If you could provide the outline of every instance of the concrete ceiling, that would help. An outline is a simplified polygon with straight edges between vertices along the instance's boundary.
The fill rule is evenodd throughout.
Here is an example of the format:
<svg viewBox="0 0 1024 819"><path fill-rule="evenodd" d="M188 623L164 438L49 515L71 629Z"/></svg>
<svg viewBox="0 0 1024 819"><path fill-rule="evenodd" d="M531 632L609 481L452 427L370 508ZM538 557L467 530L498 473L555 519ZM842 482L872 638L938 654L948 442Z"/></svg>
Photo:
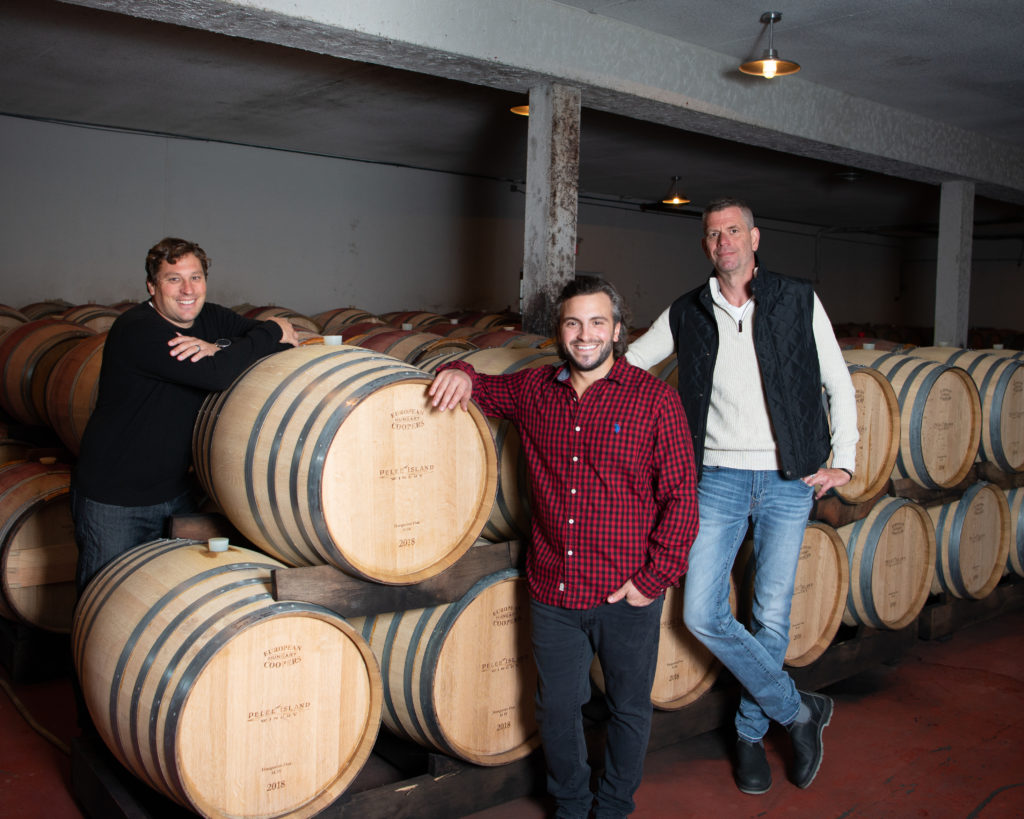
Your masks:
<svg viewBox="0 0 1024 819"><path fill-rule="evenodd" d="M224 33L230 27L209 15L209 7L224 7L226 17L248 2L128 3L117 0L5 0L0 9L0 114L304 152L522 182L526 165L526 119L508 114L511 105L525 102L528 83L497 70L490 76L444 67L396 57L390 68L387 50L372 53L367 62ZM1009 178L1020 178L1024 127L1024 11L1017 0L849 0L843 4L788 0L773 35L780 56L800 62L804 70L796 77L775 79L770 84L803 81L891 109L919 127L921 119L992 141L997 155L1005 145ZM659 199L675 174L696 207L723 192L748 198L760 216L836 229L931 233L938 218L939 189L934 178L905 174L883 163L833 161L745 143L742 129L698 132L648 120L642 106L589 103L584 93L579 185L583 198L631 206ZM595 19L626 33L631 41L668 37L727 58L728 66L756 56L767 46L767 31L758 20L763 9L734 0L518 0L519 7L564 7L570 27ZM976 199L976 233L1024 236L1024 190L998 186ZM769 84L728 69L731 83Z"/></svg>

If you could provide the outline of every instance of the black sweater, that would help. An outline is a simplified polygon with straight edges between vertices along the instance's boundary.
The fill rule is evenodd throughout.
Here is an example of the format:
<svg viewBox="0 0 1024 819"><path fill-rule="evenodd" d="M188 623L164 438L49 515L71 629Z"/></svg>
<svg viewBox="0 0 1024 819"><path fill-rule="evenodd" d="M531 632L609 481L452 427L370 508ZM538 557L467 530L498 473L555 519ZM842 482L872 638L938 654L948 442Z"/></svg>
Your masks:
<svg viewBox="0 0 1024 819"><path fill-rule="evenodd" d="M171 500L188 490L192 431L199 409L208 393L225 389L251 364L268 354L288 348L280 343L281 329L274 321L258 322L243 317L227 308L207 302L190 329L181 329L168 322L147 301L128 310L113 323L104 346L97 402L84 433L74 479L75 491L92 500L120 506L145 506ZM222 338L230 339L232 345L195 363L171 357L168 342L179 333L212 342Z"/></svg>

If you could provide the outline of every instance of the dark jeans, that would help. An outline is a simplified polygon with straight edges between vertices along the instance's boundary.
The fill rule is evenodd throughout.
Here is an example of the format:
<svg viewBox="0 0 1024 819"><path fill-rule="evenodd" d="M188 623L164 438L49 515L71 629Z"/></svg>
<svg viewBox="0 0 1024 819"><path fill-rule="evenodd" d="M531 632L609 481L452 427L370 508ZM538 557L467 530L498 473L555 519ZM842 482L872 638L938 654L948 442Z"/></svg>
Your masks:
<svg viewBox="0 0 1024 819"><path fill-rule="evenodd" d="M634 607L623 601L586 610L569 610L531 601L533 651L538 673L537 713L548 771L547 789L556 802L558 819L587 819L593 799L581 711L590 696L589 674L595 651L601 663L607 704L611 714L607 727L604 769L598 784L596 817L624 817L634 809L633 795L640 784L652 717L651 691L655 674L663 597L644 607Z"/></svg>
<svg viewBox="0 0 1024 819"><path fill-rule="evenodd" d="M136 546L165 537L167 517L198 511L191 492L152 506L119 506L102 503L83 497L72 488L70 495L70 502L78 553L76 576L76 587L80 596L90 579L109 561Z"/></svg>

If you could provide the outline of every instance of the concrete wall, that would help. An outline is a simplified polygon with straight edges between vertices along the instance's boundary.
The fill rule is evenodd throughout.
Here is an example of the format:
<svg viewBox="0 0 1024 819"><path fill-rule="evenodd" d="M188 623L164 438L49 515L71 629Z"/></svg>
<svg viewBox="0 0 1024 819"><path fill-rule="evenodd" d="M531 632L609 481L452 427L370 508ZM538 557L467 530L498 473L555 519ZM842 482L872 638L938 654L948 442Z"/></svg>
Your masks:
<svg viewBox="0 0 1024 819"><path fill-rule="evenodd" d="M167 234L198 240L213 258L209 298L223 304L277 304L310 316L329 308L352 305L377 313L393 310L518 309L524 198L507 183L306 155L0 117L0 248L0 303L15 307L50 298L105 304L145 297L143 261L147 248ZM761 259L769 268L812 279L833 321L925 325L933 323L933 264L905 260L901 244L876 237L826 235L811 227L762 223ZM632 308L636 325L649 324L673 297L703 280L710 268L700 249L700 221L583 201L579 214L577 270L600 273L620 287ZM986 261L975 274L984 291L971 312L972 325L1019 327L1020 305L998 295L1020 272L1010 261Z"/></svg>

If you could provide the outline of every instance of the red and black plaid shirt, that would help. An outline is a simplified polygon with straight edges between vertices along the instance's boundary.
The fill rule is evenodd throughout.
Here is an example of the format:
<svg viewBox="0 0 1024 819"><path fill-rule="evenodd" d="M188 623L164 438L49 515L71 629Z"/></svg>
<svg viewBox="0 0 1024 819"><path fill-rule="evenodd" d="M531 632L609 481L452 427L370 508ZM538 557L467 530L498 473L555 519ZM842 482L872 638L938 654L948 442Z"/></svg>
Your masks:
<svg viewBox="0 0 1024 819"><path fill-rule="evenodd" d="M594 608L630 579L641 593L653 599L685 574L689 549L698 531L696 476L689 431L678 394L663 382L619 358L606 377L594 383L578 399L565 367L541 367L498 376L481 374L462 361L451 364L473 377L473 398L485 414L511 420L519 431L531 483L532 541L527 560L527 574L532 597L545 604L573 609Z"/></svg>

